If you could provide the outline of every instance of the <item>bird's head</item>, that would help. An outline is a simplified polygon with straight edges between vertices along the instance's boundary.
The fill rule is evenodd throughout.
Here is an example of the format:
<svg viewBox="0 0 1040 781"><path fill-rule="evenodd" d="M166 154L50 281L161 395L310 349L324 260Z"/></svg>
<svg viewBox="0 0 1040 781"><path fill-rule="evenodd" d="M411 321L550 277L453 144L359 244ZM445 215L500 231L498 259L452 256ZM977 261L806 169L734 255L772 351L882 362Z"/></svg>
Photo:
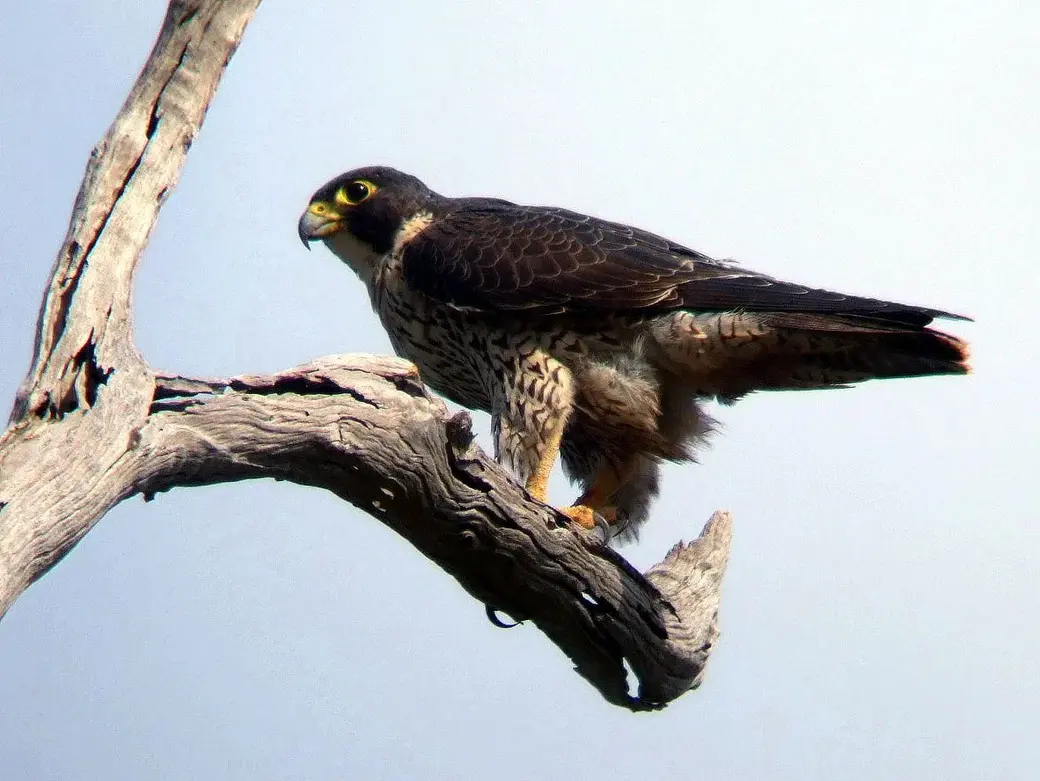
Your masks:
<svg viewBox="0 0 1040 781"><path fill-rule="evenodd" d="M337 255L361 273L377 258L389 252L400 229L411 218L424 211L435 195L417 178L388 167L364 167L338 176L315 192L298 223L298 236L309 249L310 242L321 240Z"/></svg>

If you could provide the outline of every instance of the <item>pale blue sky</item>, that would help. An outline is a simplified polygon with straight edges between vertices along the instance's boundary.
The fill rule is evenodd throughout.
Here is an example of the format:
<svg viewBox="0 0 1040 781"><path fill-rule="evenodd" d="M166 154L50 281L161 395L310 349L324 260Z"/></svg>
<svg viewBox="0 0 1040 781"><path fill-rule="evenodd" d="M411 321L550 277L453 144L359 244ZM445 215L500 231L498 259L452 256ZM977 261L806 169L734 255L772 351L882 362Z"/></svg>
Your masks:
<svg viewBox="0 0 1040 781"><path fill-rule="evenodd" d="M660 714L632 715L606 705L534 627L497 631L453 581L371 518L321 492L266 482L186 490L117 507L64 561L22 597L0 626L0 774L4 779L289 778L1026 779L1040 767L1040 567L1036 303L1040 295L1039 5L1014 2L338 3L266 1L245 36L149 246L137 283L136 340L154 366L183 373L228 374L275 370L332 352L389 350L358 283L327 251L303 252L294 224L310 193L334 174L365 163L395 164L443 192L561 205L637 225L783 278L969 313L978 323L950 326L974 343L975 376L868 385L846 392L757 396L718 413L726 428L699 466L668 469L662 498L640 544L624 550L641 567L659 559L674 540L693 535L717 506L736 512L736 538L722 606L722 637L703 687ZM90 150L113 118L152 43L165 3L40 1L7 9L0 35L0 405L7 409L28 362L37 305Z"/></svg>

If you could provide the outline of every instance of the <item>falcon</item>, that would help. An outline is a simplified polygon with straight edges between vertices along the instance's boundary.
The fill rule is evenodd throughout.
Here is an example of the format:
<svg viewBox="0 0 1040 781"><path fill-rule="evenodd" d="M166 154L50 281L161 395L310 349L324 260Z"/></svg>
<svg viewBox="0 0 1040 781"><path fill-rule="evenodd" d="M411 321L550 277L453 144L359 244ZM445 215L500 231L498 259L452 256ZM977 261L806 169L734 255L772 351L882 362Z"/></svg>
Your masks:
<svg viewBox="0 0 1040 781"><path fill-rule="evenodd" d="M633 537L658 491L660 463L690 460L714 426L702 407L710 399L730 403L751 392L840 388L864 380L967 373L968 345L956 337L928 327L934 318L967 319L947 312L817 289L776 279L703 254L653 233L560 208L522 205L492 198L453 198L439 195L413 176L388 167L364 167L343 174L317 190L299 221L298 232L306 247L319 239L365 283L372 306L397 353L416 364L425 383L457 404L491 413L496 459L513 472L534 499L545 503L549 476L558 457L581 496L561 512L588 529L605 522Z"/></svg>

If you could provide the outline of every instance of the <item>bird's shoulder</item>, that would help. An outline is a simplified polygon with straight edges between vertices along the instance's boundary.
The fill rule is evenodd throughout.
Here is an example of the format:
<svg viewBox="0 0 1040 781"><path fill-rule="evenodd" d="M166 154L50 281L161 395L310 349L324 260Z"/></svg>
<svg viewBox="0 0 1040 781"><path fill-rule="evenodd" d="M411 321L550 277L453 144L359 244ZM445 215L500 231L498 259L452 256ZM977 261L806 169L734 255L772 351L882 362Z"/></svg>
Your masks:
<svg viewBox="0 0 1040 781"><path fill-rule="evenodd" d="M557 241L557 245L566 240L574 244L599 247L604 252L641 248L665 255L676 265L689 265L688 261L698 261L706 264L732 268L732 262L716 259L657 234L626 224L612 221L557 206L525 205L498 198L447 198L431 225L437 232L463 238L471 232L474 237L514 237L529 241L537 239Z"/></svg>

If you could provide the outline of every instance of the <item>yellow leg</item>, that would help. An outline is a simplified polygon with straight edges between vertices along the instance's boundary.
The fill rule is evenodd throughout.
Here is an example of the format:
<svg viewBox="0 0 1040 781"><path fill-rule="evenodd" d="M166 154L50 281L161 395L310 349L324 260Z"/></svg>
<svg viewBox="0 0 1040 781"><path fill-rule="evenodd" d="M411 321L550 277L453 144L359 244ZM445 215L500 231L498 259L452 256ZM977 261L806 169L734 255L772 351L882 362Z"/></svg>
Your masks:
<svg viewBox="0 0 1040 781"><path fill-rule="evenodd" d="M566 421L564 418L559 424L547 442L539 462L527 482L526 487L529 493L537 500L541 502L546 502L548 481L559 454L560 445ZM595 527L594 510L589 507L580 505L569 507L557 508L561 512L585 528L590 529Z"/></svg>
<svg viewBox="0 0 1040 781"><path fill-rule="evenodd" d="M536 352L527 358L526 365L530 373L542 378L543 385L550 380L548 392L544 386L539 394L528 390L526 394L517 394L518 400L510 399L510 393L506 394L507 403L504 408L514 414L506 414L498 430L501 437L507 425L514 431L524 425L516 423L516 418L523 420L526 416L536 417L539 411L544 415L548 410L550 418L555 418L553 428L526 483L525 487L534 499L546 503L548 484L552 470L559 456L561 442L570 412L572 396L570 371L549 356ZM558 508L561 512L589 530L595 527L595 511L590 507L581 504L571 507ZM509 446L510 438L508 433L502 439L507 445L499 444L497 453L513 451ZM525 401L529 406L524 410Z"/></svg>
<svg viewBox="0 0 1040 781"><path fill-rule="evenodd" d="M611 525L617 522L617 509L609 504L615 492L623 486L629 470L623 469L624 475L614 466L606 465L601 467L589 488L579 497L575 505L557 508L564 514L583 527L589 529L596 527L595 515L598 514ZM551 438L539 464L529 480L526 487L533 497L542 502L546 501L548 480L558 455L563 426L558 433Z"/></svg>
<svg viewBox="0 0 1040 781"><path fill-rule="evenodd" d="M605 516L614 509L608 504L615 492L621 488L625 481L615 466L607 464L601 467L597 472L592 482L584 493L577 499L577 504L592 507Z"/></svg>
<svg viewBox="0 0 1040 781"><path fill-rule="evenodd" d="M563 419L559 423L548 440L539 461L527 482L526 487L530 494L539 501L545 503L547 496L548 481L559 454L561 440L567 419Z"/></svg>
<svg viewBox="0 0 1040 781"><path fill-rule="evenodd" d="M629 480L635 460L622 466L605 464L598 470L590 485L571 508L562 508L563 512L586 528L591 528L595 525L594 514L598 514L611 525L617 522L617 510L610 502L614 495Z"/></svg>

